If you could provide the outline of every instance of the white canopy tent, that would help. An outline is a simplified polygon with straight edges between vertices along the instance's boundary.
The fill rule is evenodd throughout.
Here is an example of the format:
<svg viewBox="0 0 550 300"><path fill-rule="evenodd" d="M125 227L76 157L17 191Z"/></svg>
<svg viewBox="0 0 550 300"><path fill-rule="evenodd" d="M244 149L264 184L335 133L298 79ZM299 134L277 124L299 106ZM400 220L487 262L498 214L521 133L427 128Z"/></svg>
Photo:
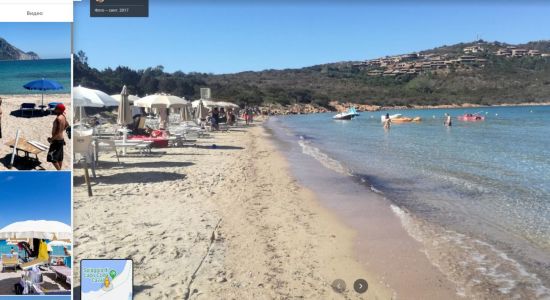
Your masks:
<svg viewBox="0 0 550 300"><path fill-rule="evenodd" d="M32 238L54 240L72 240L72 230L70 226L58 221L36 220L29 220L27 221L15 222L1 229L0 230L0 239L6 240L19 239Z"/></svg>
<svg viewBox="0 0 550 300"><path fill-rule="evenodd" d="M140 97L133 95L128 95L128 98L130 105L133 105L135 101L139 100L140 98ZM116 100L116 101L120 103L122 98L121 94L114 94L116 95L111 95L112 98Z"/></svg>

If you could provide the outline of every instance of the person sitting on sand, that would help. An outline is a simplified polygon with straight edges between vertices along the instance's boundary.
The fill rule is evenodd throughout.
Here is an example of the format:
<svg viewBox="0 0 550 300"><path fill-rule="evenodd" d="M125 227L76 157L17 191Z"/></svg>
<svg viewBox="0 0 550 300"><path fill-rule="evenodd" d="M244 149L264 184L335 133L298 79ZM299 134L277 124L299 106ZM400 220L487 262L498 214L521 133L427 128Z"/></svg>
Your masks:
<svg viewBox="0 0 550 300"><path fill-rule="evenodd" d="M390 130L391 124L391 119L389 115L389 113L387 113L384 120L383 125L384 129L388 130L389 128Z"/></svg>
<svg viewBox="0 0 550 300"><path fill-rule="evenodd" d="M62 166L64 150L63 148L65 144L64 137L64 133L67 127L69 126L65 115L64 116L65 107L62 103L58 103L54 110L56 117L55 121L53 122L52 133L52 137L48 138L48 142L50 143L50 147L47 156L47 161L52 163L57 170L61 170Z"/></svg>

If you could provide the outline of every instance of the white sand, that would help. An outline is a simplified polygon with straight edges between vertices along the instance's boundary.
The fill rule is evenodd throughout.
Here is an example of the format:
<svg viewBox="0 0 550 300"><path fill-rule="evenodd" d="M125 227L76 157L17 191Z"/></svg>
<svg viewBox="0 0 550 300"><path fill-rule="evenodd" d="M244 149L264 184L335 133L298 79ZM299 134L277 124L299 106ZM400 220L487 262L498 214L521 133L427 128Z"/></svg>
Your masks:
<svg viewBox="0 0 550 300"><path fill-rule="evenodd" d="M277 153L262 126L256 126L249 129L213 134L212 138L198 140L199 147L156 149L167 152L161 156L122 158L124 168L118 168L112 153L100 155L102 167L93 183L94 197L88 197L83 182L83 169L76 169L74 190L75 286L79 285L79 260L85 258L133 258L135 266L135 299L267 299L305 298L310 299L390 299L392 294L363 269L353 255L353 242L354 232L345 227L330 213L319 205L311 192L300 187L289 174L285 160ZM353 280L364 277L370 284L367 294L360 295L353 291ZM333 291L330 285L337 277L347 282L347 291L342 295ZM208 148L215 142L217 149Z"/></svg>
<svg viewBox="0 0 550 300"><path fill-rule="evenodd" d="M2 105L2 139L0 142L0 160L3 162L7 155L11 155L12 149L4 144L9 140L15 138L17 129L20 129L20 136L28 140L35 140L45 145L50 146L46 138L51 137L52 124L55 119L55 115L41 116L37 116L30 118L24 117L20 117L18 113L21 103L35 103L37 106L41 104L41 94L34 95L0 95L3 100ZM66 115L69 122L71 122L71 103L70 94L45 94L44 99L45 106L50 102L62 102L66 107ZM71 141L65 136L66 145L64 149L64 156L63 169L70 169L72 157L72 146ZM46 161L47 150L38 155L39 160L43 169L50 170L55 170L52 164ZM0 170L7 169L5 163L0 163Z"/></svg>

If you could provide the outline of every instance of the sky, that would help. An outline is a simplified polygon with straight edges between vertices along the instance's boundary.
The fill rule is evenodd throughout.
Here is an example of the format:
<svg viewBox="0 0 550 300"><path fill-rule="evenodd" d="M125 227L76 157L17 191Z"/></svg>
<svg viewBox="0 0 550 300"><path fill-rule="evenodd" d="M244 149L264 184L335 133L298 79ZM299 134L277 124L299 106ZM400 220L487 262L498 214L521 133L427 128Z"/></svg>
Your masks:
<svg viewBox="0 0 550 300"><path fill-rule="evenodd" d="M33 51L38 54L40 58L44 59L63 58L69 58L70 54L71 40L70 23L4 23L0 22L0 38L4 38L9 43L14 46L25 52Z"/></svg>
<svg viewBox="0 0 550 300"><path fill-rule="evenodd" d="M232 1L215 5L218 1L211 1L207 4L193 4L189 1L158 0L150 2L150 18L89 18L89 1L75 2L75 51L82 50L88 55L90 65L100 69L122 65L140 69L162 65L170 72L180 70L184 72L231 73L250 70L296 68L331 62L368 59L395 54L401 54L461 42L468 42L480 38L491 41L496 40L509 43L519 43L550 38L550 4L545 4L541 1L523 1L523 5L499 4L495 1L462 1L463 4L443 4L437 1L424 1L416 5L408 4L404 1L376 2L347 1L341 2L325 0L319 3L305 0L276 2L272 1L255 4L248 0Z"/></svg>
<svg viewBox="0 0 550 300"><path fill-rule="evenodd" d="M71 226L71 181L70 172L49 172L51 171L39 172L14 171L12 172L0 172L0 229L14 222L29 220L42 220L59 221Z"/></svg>

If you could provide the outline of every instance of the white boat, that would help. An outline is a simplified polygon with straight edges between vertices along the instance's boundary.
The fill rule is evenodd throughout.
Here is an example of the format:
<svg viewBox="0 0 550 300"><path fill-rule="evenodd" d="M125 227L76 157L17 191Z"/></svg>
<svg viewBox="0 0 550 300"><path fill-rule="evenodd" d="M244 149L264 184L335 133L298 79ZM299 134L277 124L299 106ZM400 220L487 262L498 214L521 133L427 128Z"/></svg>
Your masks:
<svg viewBox="0 0 550 300"><path fill-rule="evenodd" d="M392 119L398 118L402 116L402 114L392 114L394 115L390 115L389 118ZM384 122L386 118L386 115L382 115L381 118L381 122Z"/></svg>
<svg viewBox="0 0 550 300"><path fill-rule="evenodd" d="M356 110L355 107L351 107L345 112L343 112L333 116L333 119L338 120L350 120L359 115Z"/></svg>

